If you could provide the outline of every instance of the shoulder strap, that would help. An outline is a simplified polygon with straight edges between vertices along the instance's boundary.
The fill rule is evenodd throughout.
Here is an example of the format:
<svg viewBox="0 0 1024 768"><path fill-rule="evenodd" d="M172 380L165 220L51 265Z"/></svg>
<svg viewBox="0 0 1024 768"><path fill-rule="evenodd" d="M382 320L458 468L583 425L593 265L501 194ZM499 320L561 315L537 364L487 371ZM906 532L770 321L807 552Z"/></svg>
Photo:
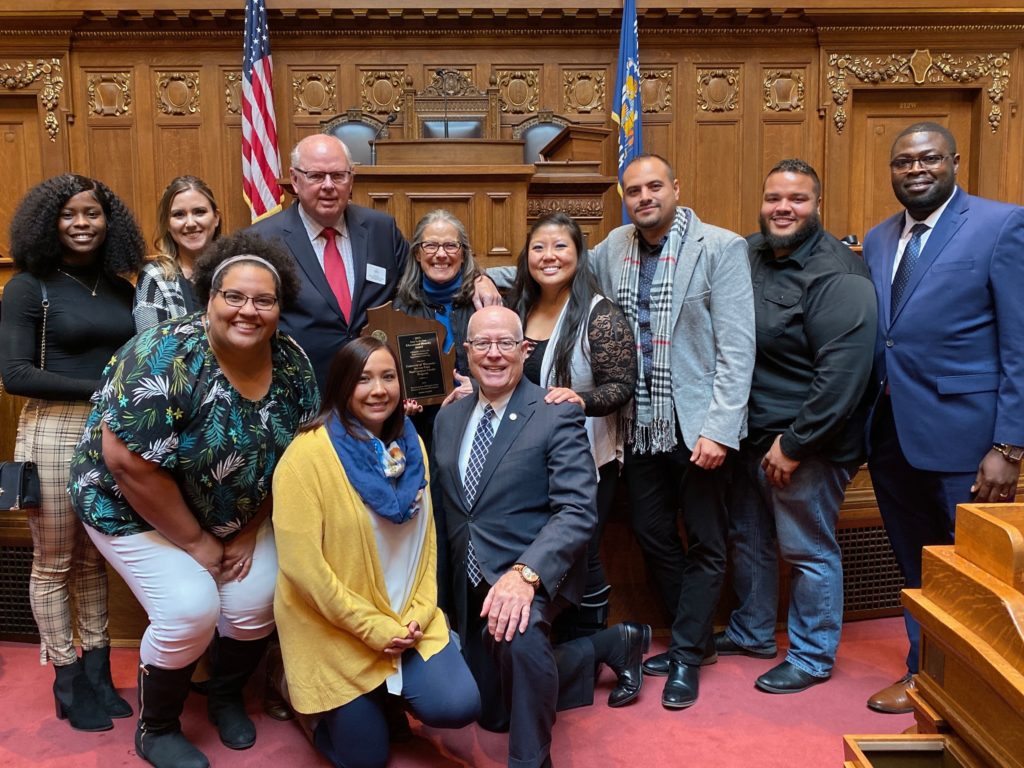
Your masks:
<svg viewBox="0 0 1024 768"><path fill-rule="evenodd" d="M47 319L49 303L47 289L44 281L40 280L41 296L41 304L43 311L43 317L40 348L40 369L44 371L45 367L46 331Z"/></svg>

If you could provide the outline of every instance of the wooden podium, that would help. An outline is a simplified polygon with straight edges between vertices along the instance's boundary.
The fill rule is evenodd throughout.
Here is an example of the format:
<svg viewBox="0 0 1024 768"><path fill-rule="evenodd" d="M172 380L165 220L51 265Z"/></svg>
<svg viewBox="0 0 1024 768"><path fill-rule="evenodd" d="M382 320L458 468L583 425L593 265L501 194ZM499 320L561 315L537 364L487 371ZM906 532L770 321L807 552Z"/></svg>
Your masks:
<svg viewBox="0 0 1024 768"><path fill-rule="evenodd" d="M904 603L921 625L921 663L912 697L919 734L912 736L846 736L846 768L907 766L1024 768L1024 504L970 504L958 506L954 546L925 547L921 590L904 590Z"/></svg>

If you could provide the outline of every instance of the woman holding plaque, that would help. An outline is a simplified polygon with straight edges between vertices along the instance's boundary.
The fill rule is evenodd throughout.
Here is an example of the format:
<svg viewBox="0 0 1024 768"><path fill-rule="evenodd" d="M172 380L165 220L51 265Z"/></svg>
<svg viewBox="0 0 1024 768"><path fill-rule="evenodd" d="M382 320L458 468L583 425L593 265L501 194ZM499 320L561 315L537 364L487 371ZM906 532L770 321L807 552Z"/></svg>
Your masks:
<svg viewBox="0 0 1024 768"><path fill-rule="evenodd" d="M563 212L540 217L528 230L527 243L519 255L516 280L507 303L522 317L526 339L534 346L524 366L524 377L548 389L547 402L573 402L583 407L598 479L598 525L588 551L589 565L587 585L574 626L561 628L570 635L594 633L607 626L610 588L599 557L600 538L610 513L619 469L617 423L618 410L632 397L636 376L635 341L629 325L618 306L597 292L596 282L589 268L582 232L576 222Z"/></svg>

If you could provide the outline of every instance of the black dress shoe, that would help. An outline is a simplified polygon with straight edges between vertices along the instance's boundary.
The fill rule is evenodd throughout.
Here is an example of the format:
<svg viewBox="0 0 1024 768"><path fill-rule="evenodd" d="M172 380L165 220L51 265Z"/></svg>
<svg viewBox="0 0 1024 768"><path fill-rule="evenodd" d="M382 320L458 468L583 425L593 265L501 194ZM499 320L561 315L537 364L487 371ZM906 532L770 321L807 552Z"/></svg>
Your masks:
<svg viewBox="0 0 1024 768"><path fill-rule="evenodd" d="M769 651L761 651L741 646L730 639L724 632L714 634L714 643L717 654L722 656L741 655L759 659L774 659L778 655L777 650Z"/></svg>
<svg viewBox="0 0 1024 768"><path fill-rule="evenodd" d="M625 665L621 670L617 670L618 678L618 685L610 692L607 705L614 708L623 706L635 700L640 692L643 677L641 669L643 655L649 649L652 631L650 625L631 622L623 622L620 627L625 646Z"/></svg>
<svg viewBox="0 0 1024 768"><path fill-rule="evenodd" d="M642 663L643 673L651 676L664 677L669 674L670 660L670 656L668 652L664 652L651 656ZM708 666L717 663L718 659L718 653L712 648L702 660L700 666Z"/></svg>
<svg viewBox="0 0 1024 768"><path fill-rule="evenodd" d="M823 677L814 676L799 669L787 661L786 660L757 678L755 684L757 688L768 693L779 694L798 693L818 684L824 683L830 679L830 675Z"/></svg>
<svg viewBox="0 0 1024 768"><path fill-rule="evenodd" d="M669 709L682 709L691 706L697 701L699 684L699 666L687 665L673 660L670 664L668 679L666 681L662 696L662 705Z"/></svg>

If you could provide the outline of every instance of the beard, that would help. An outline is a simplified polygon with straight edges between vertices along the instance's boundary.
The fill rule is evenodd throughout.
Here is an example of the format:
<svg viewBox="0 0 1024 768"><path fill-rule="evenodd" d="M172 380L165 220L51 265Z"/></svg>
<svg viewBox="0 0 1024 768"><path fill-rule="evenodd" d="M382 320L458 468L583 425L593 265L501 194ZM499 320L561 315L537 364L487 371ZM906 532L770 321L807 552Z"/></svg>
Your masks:
<svg viewBox="0 0 1024 768"><path fill-rule="evenodd" d="M776 252L781 250L791 253L821 230L820 216L816 210L806 219L801 227L795 231L784 235L776 235L771 233L768 220L765 216L759 217L760 230L770 248Z"/></svg>

